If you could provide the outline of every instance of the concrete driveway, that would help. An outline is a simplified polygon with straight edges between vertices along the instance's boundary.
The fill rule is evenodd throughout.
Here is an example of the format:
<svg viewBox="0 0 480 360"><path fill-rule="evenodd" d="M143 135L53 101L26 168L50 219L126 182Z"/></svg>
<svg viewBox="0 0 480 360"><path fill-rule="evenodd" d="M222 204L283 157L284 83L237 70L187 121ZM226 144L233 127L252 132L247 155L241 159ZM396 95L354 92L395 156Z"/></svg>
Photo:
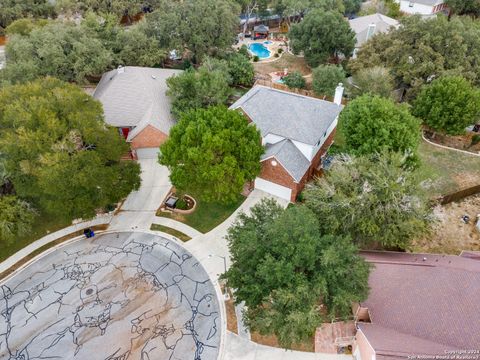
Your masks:
<svg viewBox="0 0 480 360"><path fill-rule="evenodd" d="M169 172L166 166L161 166L158 162L158 148L137 149L138 161L141 167L141 185L139 189L130 193L121 208L121 210L114 218L110 226L110 230L129 230L133 229L148 230L152 224L156 211L169 192L172 186L169 179Z"/></svg>

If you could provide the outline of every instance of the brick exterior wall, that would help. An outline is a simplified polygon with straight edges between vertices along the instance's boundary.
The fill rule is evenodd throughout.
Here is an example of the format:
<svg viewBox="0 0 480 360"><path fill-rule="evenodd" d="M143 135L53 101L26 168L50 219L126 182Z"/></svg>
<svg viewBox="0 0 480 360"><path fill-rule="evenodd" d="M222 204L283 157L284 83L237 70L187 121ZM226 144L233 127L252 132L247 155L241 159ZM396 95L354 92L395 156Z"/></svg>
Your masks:
<svg viewBox="0 0 480 360"><path fill-rule="evenodd" d="M304 189L306 183L313 178L316 173L316 169L319 165L321 161L321 158L326 152L333 142L336 131L336 127L330 134L312 160L311 165L302 178L299 183L296 183L286 169L277 160L278 164L276 167L271 164L272 158L262 161L262 168L259 177L263 179L292 189L291 202L295 202L298 194Z"/></svg>
<svg viewBox="0 0 480 360"><path fill-rule="evenodd" d="M165 142L168 136L153 126L149 125L146 127L132 139L131 144L131 149L146 148L158 147Z"/></svg>

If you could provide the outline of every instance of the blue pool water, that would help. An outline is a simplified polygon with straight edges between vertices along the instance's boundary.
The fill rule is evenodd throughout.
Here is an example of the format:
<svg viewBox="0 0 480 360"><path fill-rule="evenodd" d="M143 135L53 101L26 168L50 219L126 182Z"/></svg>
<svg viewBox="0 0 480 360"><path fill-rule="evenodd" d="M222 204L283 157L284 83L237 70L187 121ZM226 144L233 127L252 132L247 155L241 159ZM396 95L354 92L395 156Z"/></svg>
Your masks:
<svg viewBox="0 0 480 360"><path fill-rule="evenodd" d="M257 56L261 59L264 59L270 57L270 52L263 44L259 43L252 43L254 44L250 44L249 49L252 54Z"/></svg>
<svg viewBox="0 0 480 360"><path fill-rule="evenodd" d="M267 45L272 44L272 41L264 41L263 44Z"/></svg>

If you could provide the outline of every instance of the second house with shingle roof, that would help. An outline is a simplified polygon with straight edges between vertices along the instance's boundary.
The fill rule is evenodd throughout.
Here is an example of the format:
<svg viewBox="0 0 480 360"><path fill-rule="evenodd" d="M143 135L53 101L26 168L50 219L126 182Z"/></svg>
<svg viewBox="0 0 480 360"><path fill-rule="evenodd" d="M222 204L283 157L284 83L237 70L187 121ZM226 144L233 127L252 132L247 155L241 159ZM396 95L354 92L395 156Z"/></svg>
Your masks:
<svg viewBox="0 0 480 360"><path fill-rule="evenodd" d="M339 115L343 107L341 103L343 92L343 87L340 83L336 90L334 102L328 101L262 86L255 86L229 108L239 110L260 130L265 151L261 159L262 166L260 175L256 178L254 184L255 188L294 202L308 180L321 170L322 164L322 159L333 142Z"/></svg>

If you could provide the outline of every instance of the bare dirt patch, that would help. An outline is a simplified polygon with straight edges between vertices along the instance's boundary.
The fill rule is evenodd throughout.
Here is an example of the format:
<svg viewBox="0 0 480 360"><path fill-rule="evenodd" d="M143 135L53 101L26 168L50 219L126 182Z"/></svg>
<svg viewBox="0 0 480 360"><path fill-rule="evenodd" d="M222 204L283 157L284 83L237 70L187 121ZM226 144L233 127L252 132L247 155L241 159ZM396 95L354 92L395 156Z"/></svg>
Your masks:
<svg viewBox="0 0 480 360"><path fill-rule="evenodd" d="M437 205L434 209L434 214L438 221L433 225L433 229L430 234L420 239L414 241L413 250L417 252L443 253L450 254L458 254L463 250L467 250L480 251L480 231L477 230L475 224L477 215L480 214L480 195L467 197L463 200L458 202L454 202L444 205ZM464 214L470 216L470 222L466 225L461 218Z"/></svg>
<svg viewBox="0 0 480 360"><path fill-rule="evenodd" d="M256 343L273 347L282 348L279 344L276 335L262 335L256 332L251 332L251 340ZM312 335L311 341L305 343L297 344L292 344L291 350L310 352L314 352L314 338Z"/></svg>
<svg viewBox="0 0 480 360"><path fill-rule="evenodd" d="M283 53L279 59L275 61L267 62L260 62L254 63L255 72L263 78L270 79L269 74L273 72L282 71L286 68L288 69L288 72L292 72L297 71L303 74L303 75L307 75L311 73L311 69L306 63L304 58L295 56L291 54L287 53Z"/></svg>

